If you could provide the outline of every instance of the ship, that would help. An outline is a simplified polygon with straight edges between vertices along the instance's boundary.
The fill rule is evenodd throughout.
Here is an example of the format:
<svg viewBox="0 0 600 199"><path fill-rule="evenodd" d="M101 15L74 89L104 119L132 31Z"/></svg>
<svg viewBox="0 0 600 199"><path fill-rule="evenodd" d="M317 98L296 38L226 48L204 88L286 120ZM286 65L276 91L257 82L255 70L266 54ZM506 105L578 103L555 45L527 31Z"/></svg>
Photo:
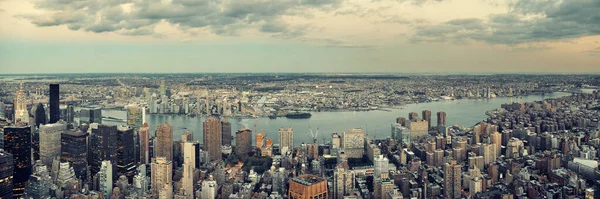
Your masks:
<svg viewBox="0 0 600 199"><path fill-rule="evenodd" d="M310 118L312 115L310 113L304 112L291 112L293 113L289 113L285 116L288 118L293 119L299 119Z"/></svg>

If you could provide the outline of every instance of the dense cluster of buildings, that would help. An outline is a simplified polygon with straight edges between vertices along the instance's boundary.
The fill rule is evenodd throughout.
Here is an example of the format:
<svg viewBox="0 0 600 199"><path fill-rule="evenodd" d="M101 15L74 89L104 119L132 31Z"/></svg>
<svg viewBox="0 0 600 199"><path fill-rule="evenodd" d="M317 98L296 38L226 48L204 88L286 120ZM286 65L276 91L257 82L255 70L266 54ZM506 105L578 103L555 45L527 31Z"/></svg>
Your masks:
<svg viewBox="0 0 600 199"><path fill-rule="evenodd" d="M178 138L173 137L175 129L169 124L148 124L145 119L145 113L153 108L148 104L132 104L125 107L127 114L126 125L103 125L102 109L79 110L81 121L75 122L72 101L60 100L60 85L51 83L48 88L48 103L29 104L22 85L16 90L12 106L0 118L0 129L2 133L0 156L0 198L74 198L78 199L107 198L211 199L220 198L247 199L303 199L328 198L341 199L464 198L488 199L537 198L600 198L600 152L600 93L586 94L575 93L571 96L534 102L506 104L496 110L487 112L490 117L470 128L462 128L446 125L446 117L459 117L429 110L411 113L392 122L390 136L384 139L372 139L366 129L350 127L344 132L331 134L331 141L318 143L314 134L311 142L295 146L293 128L280 128L276 138L266 137L267 133L245 128L232 130L230 123L220 117L222 108L209 109L212 116L204 121L202 138L194 138L192 131L187 131ZM153 95L170 102L169 90L163 83ZM150 132L149 125L157 125L156 132ZM238 109L231 103L232 114Z"/></svg>

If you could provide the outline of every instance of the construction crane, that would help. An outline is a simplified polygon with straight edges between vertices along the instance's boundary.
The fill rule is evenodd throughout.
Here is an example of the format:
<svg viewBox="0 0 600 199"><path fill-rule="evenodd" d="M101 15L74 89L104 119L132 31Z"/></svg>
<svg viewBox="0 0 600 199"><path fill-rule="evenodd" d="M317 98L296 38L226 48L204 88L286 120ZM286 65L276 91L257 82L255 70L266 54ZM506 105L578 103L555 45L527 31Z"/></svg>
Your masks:
<svg viewBox="0 0 600 199"><path fill-rule="evenodd" d="M319 133L319 127L317 127L316 132L313 132L312 128L309 126L310 135L314 144L318 143L317 142L317 138Z"/></svg>

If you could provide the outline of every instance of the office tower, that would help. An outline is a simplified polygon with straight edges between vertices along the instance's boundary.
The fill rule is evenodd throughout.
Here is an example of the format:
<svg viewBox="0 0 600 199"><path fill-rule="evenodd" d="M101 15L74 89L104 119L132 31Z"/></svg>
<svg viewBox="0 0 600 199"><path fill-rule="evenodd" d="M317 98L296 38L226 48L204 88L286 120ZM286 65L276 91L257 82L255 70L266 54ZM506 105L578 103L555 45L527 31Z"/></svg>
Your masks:
<svg viewBox="0 0 600 199"><path fill-rule="evenodd" d="M40 160L47 166L51 168L52 162L55 158L60 156L61 152L61 134L66 131L66 125L62 123L53 123L51 124L41 125L39 130L39 134L40 152L39 150Z"/></svg>
<svg viewBox="0 0 600 199"><path fill-rule="evenodd" d="M183 158L184 156L182 183L183 188L188 195L192 195L193 198L194 190L194 182L193 178L194 169L196 168L195 161L195 148L194 143L190 142L186 142L184 143L183 144Z"/></svg>
<svg viewBox="0 0 600 199"><path fill-rule="evenodd" d="M389 165L388 167L389 161L386 157L382 156L384 155L380 155L374 159L374 178L387 178L389 170Z"/></svg>
<svg viewBox="0 0 600 199"><path fill-rule="evenodd" d="M165 157L168 161L172 161L173 159L173 136L172 132L173 130L171 126L167 123L165 122L164 124L157 127L156 136L156 144L154 145L156 154L154 154L154 157Z"/></svg>
<svg viewBox="0 0 600 199"><path fill-rule="evenodd" d="M42 103L38 103L35 108L34 114L35 126L39 128L40 124L45 124L47 123L46 112Z"/></svg>
<svg viewBox="0 0 600 199"><path fill-rule="evenodd" d="M491 143L495 144L496 150L495 148L496 156L496 157L500 157L501 153L502 141L502 136L499 132L495 132L490 135L490 137Z"/></svg>
<svg viewBox="0 0 600 199"><path fill-rule="evenodd" d="M189 130L186 130L186 132L182 134L181 142L183 143L188 142L192 142L194 141L193 137L193 133Z"/></svg>
<svg viewBox="0 0 600 199"><path fill-rule="evenodd" d="M75 113L74 107L73 104L69 104L67 105L66 114L66 120L67 124L72 124L74 123Z"/></svg>
<svg viewBox="0 0 600 199"><path fill-rule="evenodd" d="M140 150L139 148L140 154L140 161L142 164L149 165L150 161L149 142L149 125L145 122L141 127L139 131L139 139L140 145L139 143Z"/></svg>
<svg viewBox="0 0 600 199"><path fill-rule="evenodd" d="M25 93L23 90L23 85L21 81L19 90L17 90L14 100L13 105L14 103L14 121L17 122L19 121L25 123L29 123L29 116L27 108L27 103L25 97Z"/></svg>
<svg viewBox="0 0 600 199"><path fill-rule="evenodd" d="M292 128L286 128L288 129L283 128L280 128L279 131L279 141L280 151L282 155L285 155L288 151L292 151L294 147L294 133ZM339 144L339 135L338 137L338 142ZM340 145L338 144L338 149Z"/></svg>
<svg viewBox="0 0 600 199"><path fill-rule="evenodd" d="M211 177L207 180L203 181L202 186L202 199L215 199L217 195L218 186L215 180L214 181L212 176L209 176Z"/></svg>
<svg viewBox="0 0 600 199"><path fill-rule="evenodd" d="M263 148L265 139L265 136L264 132L258 132L256 135L255 142L256 140L256 148L261 149Z"/></svg>
<svg viewBox="0 0 600 199"><path fill-rule="evenodd" d="M232 146L231 144L232 134L231 123L226 120L222 120L221 122L222 128L222 145L225 146Z"/></svg>
<svg viewBox="0 0 600 199"><path fill-rule="evenodd" d="M89 112L89 117L90 123L95 123L102 124L102 110L100 109L90 109Z"/></svg>
<svg viewBox="0 0 600 199"><path fill-rule="evenodd" d="M398 123L396 123L391 125L391 137L396 140L399 141L404 144L410 144L411 142L411 134L410 129L407 128Z"/></svg>
<svg viewBox="0 0 600 199"><path fill-rule="evenodd" d="M59 84L50 84L49 87L49 104L50 118L48 123L55 123L59 121L60 117L60 110L59 106L60 102L60 95Z"/></svg>
<svg viewBox="0 0 600 199"><path fill-rule="evenodd" d="M447 198L460 198L461 196L461 174L462 176L461 170L461 166L459 163L458 165L456 160L451 160L450 162L445 164L444 167L444 196Z"/></svg>
<svg viewBox="0 0 600 199"><path fill-rule="evenodd" d="M438 126L443 125L445 126L446 124L446 112L437 112L437 124Z"/></svg>
<svg viewBox="0 0 600 199"><path fill-rule="evenodd" d="M125 175L128 179L131 183L135 174L135 154L134 129L130 127L126 126L117 126L117 133L118 136L117 141L118 142L117 149L117 175L120 176Z"/></svg>
<svg viewBox="0 0 600 199"><path fill-rule="evenodd" d="M429 110L423 110L422 112L422 116L423 120L427 121L428 127L429 130L431 127L431 111Z"/></svg>
<svg viewBox="0 0 600 199"><path fill-rule="evenodd" d="M409 129L410 133L410 139L411 141L415 141L424 136L427 134L428 134L428 125L427 121L423 120L417 121L412 121L412 120L407 122L407 128Z"/></svg>
<svg viewBox="0 0 600 199"><path fill-rule="evenodd" d="M40 145L39 128L38 130L32 131L31 138L31 145L32 155L33 161L40 160Z"/></svg>
<svg viewBox="0 0 600 199"><path fill-rule="evenodd" d="M293 199L303 199L324 198L328 198L327 180L321 177L309 174L305 174L291 179L289 183L288 198Z"/></svg>
<svg viewBox="0 0 600 199"><path fill-rule="evenodd" d="M110 196L112 195L113 187L113 173L112 168L113 170L113 164L112 166L111 161L106 160L101 162L101 166L100 170L97 175L98 175L99 183L100 187L99 191L103 193L104 196Z"/></svg>
<svg viewBox="0 0 600 199"><path fill-rule="evenodd" d="M5 199L12 199L13 197L13 170L14 168L13 155L4 151L4 150L0 149L0 198Z"/></svg>
<svg viewBox="0 0 600 199"><path fill-rule="evenodd" d="M88 133L77 130L69 130L61 134L61 162L69 162L72 166L74 171L77 178L82 180L82 181L86 182L87 178L87 156L88 152L87 143Z"/></svg>
<svg viewBox="0 0 600 199"><path fill-rule="evenodd" d="M336 155L341 149L342 146L341 139L340 135L336 132L335 132L333 133L332 134L332 142L331 151L331 155ZM281 148L281 141L280 142L280 150ZM281 137L279 138L281 139ZM282 153L283 155L283 152Z"/></svg>
<svg viewBox="0 0 600 199"><path fill-rule="evenodd" d="M158 194L163 188L163 186L170 186L172 190L172 169L172 162L164 157L155 157L157 158L153 158L153 161L151 167L151 187L152 191L154 194Z"/></svg>
<svg viewBox="0 0 600 199"><path fill-rule="evenodd" d="M118 142L117 127L115 126L93 124L90 126L91 132L88 148L89 148L88 155L88 159L89 169L92 176L99 172L102 165L102 161L106 160L111 162L111 166L115 167L110 170L115 174L110 176L116 176L116 165L112 163L117 163L117 148Z"/></svg>
<svg viewBox="0 0 600 199"><path fill-rule="evenodd" d="M487 165L490 163L495 161L497 157L496 154L496 148L495 144L491 143L493 144L483 144L483 150L484 164ZM481 169L483 170L482 167Z"/></svg>
<svg viewBox="0 0 600 199"><path fill-rule="evenodd" d="M148 186L149 180L147 176L146 165L147 164L141 164L137 167L136 171L137 170L136 174L134 177L133 185L136 189L140 190L138 192L138 195L143 196L145 196L148 191Z"/></svg>
<svg viewBox="0 0 600 199"><path fill-rule="evenodd" d="M145 108L143 107L132 105L125 107L127 111L127 125L131 127L136 131L143 125L143 113L145 110Z"/></svg>
<svg viewBox="0 0 600 199"><path fill-rule="evenodd" d="M409 121L418 121L420 119L417 112L410 112L408 116Z"/></svg>
<svg viewBox="0 0 600 199"><path fill-rule="evenodd" d="M239 155L245 155L252 151L252 132L250 129L242 128L242 129L236 132L236 149L235 153Z"/></svg>
<svg viewBox="0 0 600 199"><path fill-rule="evenodd" d="M29 177L30 177L32 169L31 158L31 126L9 126L4 128L4 148L6 152L13 155L14 172L13 177L13 197L22 197L24 194L24 188L27 186Z"/></svg>
<svg viewBox="0 0 600 199"><path fill-rule="evenodd" d="M4 117L11 121L13 121L14 117L14 105L11 101L11 103L8 103L3 105L4 107Z"/></svg>
<svg viewBox="0 0 600 199"><path fill-rule="evenodd" d="M406 118L402 117L398 117L396 120L396 123L400 124L402 126L406 126Z"/></svg>
<svg viewBox="0 0 600 199"><path fill-rule="evenodd" d="M222 151L221 145L222 141L222 130L221 121L215 117L210 117L203 122L203 136L204 150L208 152L209 157L209 161L222 160L221 150Z"/></svg>
<svg viewBox="0 0 600 199"><path fill-rule="evenodd" d="M355 174L354 171L348 169L347 164L345 165L338 165L335 170L334 172L334 176L333 191L332 195L333 199L342 199L347 195L353 193L354 189Z"/></svg>
<svg viewBox="0 0 600 199"><path fill-rule="evenodd" d="M362 157L364 153L364 141L365 137L364 132L362 128L356 128L343 133L343 143L342 141L344 151L348 158L362 158Z"/></svg>

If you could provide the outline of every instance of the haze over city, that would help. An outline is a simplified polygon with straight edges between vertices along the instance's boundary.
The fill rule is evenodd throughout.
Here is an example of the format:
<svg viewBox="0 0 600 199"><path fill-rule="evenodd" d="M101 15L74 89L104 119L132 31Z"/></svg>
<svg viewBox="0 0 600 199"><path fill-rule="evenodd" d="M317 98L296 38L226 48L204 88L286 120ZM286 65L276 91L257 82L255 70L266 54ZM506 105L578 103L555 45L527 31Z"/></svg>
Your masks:
<svg viewBox="0 0 600 199"><path fill-rule="evenodd" d="M54 73L149 72L153 73L194 72L369 72L426 73L600 73L600 3L595 0L574 0L570 1L480 0L445 1L425 0L287 0L275 1L257 0L235 1L213 0L114 1L98 0L76 1L43 1L2 0L0 6L0 74L29 73Z"/></svg>

